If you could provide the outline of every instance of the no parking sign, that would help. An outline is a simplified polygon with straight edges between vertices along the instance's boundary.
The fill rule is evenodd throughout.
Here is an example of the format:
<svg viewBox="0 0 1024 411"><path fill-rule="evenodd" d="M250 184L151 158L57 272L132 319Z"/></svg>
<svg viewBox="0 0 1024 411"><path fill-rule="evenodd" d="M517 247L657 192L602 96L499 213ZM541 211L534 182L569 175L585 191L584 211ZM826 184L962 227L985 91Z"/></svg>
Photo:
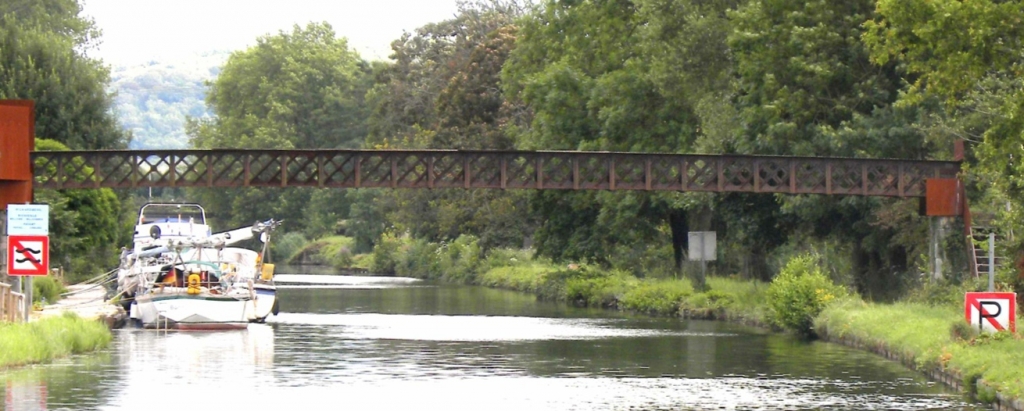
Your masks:
<svg viewBox="0 0 1024 411"><path fill-rule="evenodd" d="M968 292L965 299L965 318L973 327L977 327L980 331L995 332L1007 330L1015 333L1016 305L1016 294L1004 292Z"/></svg>

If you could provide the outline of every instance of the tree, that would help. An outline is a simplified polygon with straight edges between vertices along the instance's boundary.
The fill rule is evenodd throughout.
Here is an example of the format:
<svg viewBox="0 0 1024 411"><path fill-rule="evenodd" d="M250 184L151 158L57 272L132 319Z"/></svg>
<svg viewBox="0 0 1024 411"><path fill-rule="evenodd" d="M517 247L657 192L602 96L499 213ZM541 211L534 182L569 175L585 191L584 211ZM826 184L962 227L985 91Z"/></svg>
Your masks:
<svg viewBox="0 0 1024 411"><path fill-rule="evenodd" d="M80 15L81 7L76 0L0 0L0 10L3 14L0 23L0 99L29 99L35 101L37 136L62 142L73 149L98 149L125 148L130 136L121 128L112 112L113 99L106 89L109 79L108 69L98 60L87 57L87 52L99 34L92 21Z"/></svg>
<svg viewBox="0 0 1024 411"><path fill-rule="evenodd" d="M521 109L507 100L500 86L501 69L516 41L517 29L513 22L520 12L516 3L489 2L480 4L462 4L458 15L448 20L423 26L393 42L392 64L377 67L375 86L368 95L373 107L368 145L375 147L507 150L513 148L512 138L506 130L520 121ZM470 191L451 189L426 191L379 191L381 197L358 197L363 201L392 205L387 211L387 219L397 230L434 241L453 240L462 234L477 235L483 248L498 246L521 246L532 229L531 219L527 213L527 192Z"/></svg>
<svg viewBox="0 0 1024 411"><path fill-rule="evenodd" d="M545 2L522 20L516 46L503 68L502 81L507 98L525 105L531 115L528 122L516 130L517 147L530 149L594 150L690 153L699 134L700 122L694 114L690 101L662 86L672 82L655 75L654 65L646 52L664 46L658 37L648 31L649 15L638 11L638 3L623 0ZM688 225L687 209L677 195L640 193L545 193L532 197L530 208L543 218L536 235L537 253L557 259L587 260L609 265L617 265L643 275L644 265L624 256L631 255L636 243L671 243L674 249L666 258L674 258L677 266L682 264Z"/></svg>
<svg viewBox="0 0 1024 411"><path fill-rule="evenodd" d="M729 14L735 27L728 41L736 57L741 93L739 101L746 128L745 139L736 143L738 151L745 153L834 156L850 155L872 147L856 147L823 131L837 129L857 115L870 115L875 108L887 106L896 100L899 80L894 64L874 66L870 63L867 50L859 40L863 32L862 23L872 16L874 0L862 0L838 2L826 1L769 0L750 3Z"/></svg>
<svg viewBox="0 0 1024 411"><path fill-rule="evenodd" d="M192 145L197 148L359 148L365 139L367 110L363 98L370 85L369 66L351 49L344 38L338 38L327 23L312 23L303 28L296 25L291 32L260 37L255 46L231 54L216 81L209 84L207 103L216 115L210 120L188 120L187 131ZM285 190L248 188L228 191L197 190L193 192L220 222L235 226L251 224L254 220L272 217L289 220L289 229L299 230L307 228L309 212L331 213L331 210L314 210L310 208L311 189L294 188Z"/></svg>
<svg viewBox="0 0 1024 411"><path fill-rule="evenodd" d="M34 196L36 202L50 205L50 216L51 258L54 266L63 266L68 273L70 280L81 280L108 270L117 264L117 246L130 239L129 231L124 229L119 221L121 203L116 194L110 189L88 190L37 190ZM36 151L67 151L68 147L56 141L36 138ZM74 165L86 168L84 172L89 173L91 167L84 165Z"/></svg>

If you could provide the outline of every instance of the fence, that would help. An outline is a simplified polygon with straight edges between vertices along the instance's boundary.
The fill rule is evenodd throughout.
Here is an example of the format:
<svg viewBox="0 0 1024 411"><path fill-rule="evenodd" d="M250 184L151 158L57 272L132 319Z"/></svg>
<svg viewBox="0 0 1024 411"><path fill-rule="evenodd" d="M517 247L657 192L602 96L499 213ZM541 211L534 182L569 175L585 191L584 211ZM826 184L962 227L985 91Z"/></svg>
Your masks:
<svg viewBox="0 0 1024 411"><path fill-rule="evenodd" d="M11 291L11 286L0 282L0 321L9 322L16 322L23 321L25 317L26 304L25 303L26 299L24 294Z"/></svg>

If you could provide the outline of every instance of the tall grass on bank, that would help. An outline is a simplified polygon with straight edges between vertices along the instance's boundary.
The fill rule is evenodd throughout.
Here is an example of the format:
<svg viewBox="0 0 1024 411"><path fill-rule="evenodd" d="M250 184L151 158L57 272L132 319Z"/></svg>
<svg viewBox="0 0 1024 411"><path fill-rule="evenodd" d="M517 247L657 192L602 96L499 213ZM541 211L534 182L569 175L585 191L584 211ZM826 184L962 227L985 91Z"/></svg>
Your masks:
<svg viewBox="0 0 1024 411"><path fill-rule="evenodd" d="M1002 333L978 335L964 321L961 307L915 303L874 304L855 299L848 299L825 309L815 320L815 327L820 334L838 337L855 338L870 346L883 346L913 360L919 369L928 370L940 367L960 373L968 390L975 391L974 383L980 379L999 392L1019 398L1024 394L1024 341L1021 334ZM983 400L992 400L979 396Z"/></svg>
<svg viewBox="0 0 1024 411"><path fill-rule="evenodd" d="M108 346L112 337L106 325L98 321L86 320L71 313L67 313L61 316L42 319L27 323L0 323L0 368L45 362L64 356L92 351Z"/></svg>

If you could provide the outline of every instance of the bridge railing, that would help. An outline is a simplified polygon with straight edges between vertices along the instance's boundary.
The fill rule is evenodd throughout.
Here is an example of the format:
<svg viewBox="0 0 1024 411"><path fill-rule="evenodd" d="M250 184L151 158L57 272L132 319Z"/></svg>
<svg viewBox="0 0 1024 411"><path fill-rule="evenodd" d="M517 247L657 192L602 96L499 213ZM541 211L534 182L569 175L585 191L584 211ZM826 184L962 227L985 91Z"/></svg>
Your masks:
<svg viewBox="0 0 1024 411"><path fill-rule="evenodd" d="M960 169L959 162L909 160L732 155L707 155L554 151L375 150L167 150L137 151L118 151L32 152L36 187L53 189L163 187L289 187L300 186L346 188L382 187L399 188L462 188L746 192L917 197L924 196L924 182L926 178L956 177Z"/></svg>

